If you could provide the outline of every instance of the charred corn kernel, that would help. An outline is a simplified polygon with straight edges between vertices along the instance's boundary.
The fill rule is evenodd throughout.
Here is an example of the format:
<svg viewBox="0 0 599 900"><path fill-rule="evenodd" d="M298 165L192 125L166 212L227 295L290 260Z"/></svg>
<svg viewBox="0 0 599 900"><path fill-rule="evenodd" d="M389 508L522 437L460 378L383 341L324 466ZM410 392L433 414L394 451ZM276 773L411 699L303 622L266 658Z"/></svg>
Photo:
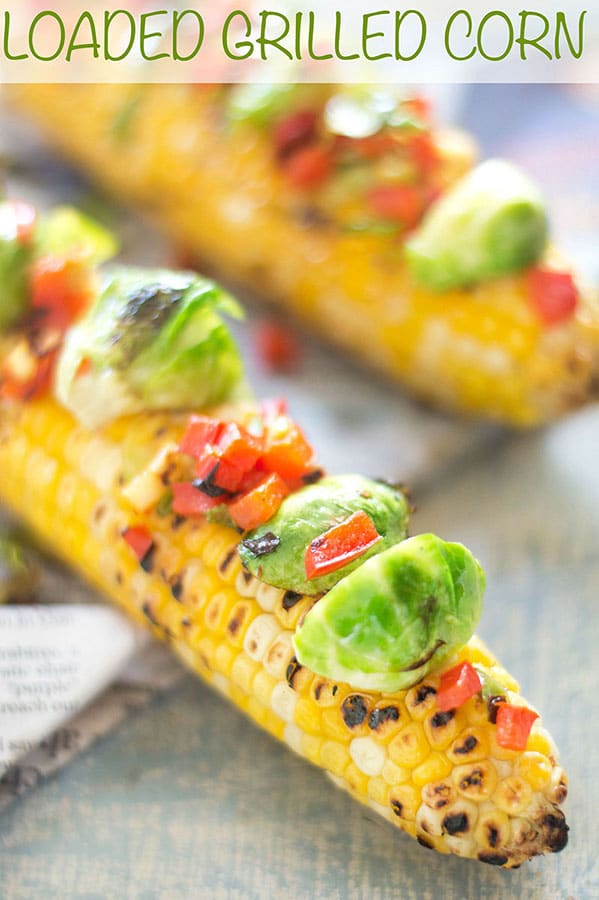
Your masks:
<svg viewBox="0 0 599 900"><path fill-rule="evenodd" d="M457 767L453 772L453 780L456 788L461 797L478 803L487 800L493 793L497 785L497 773L493 763L486 761L482 761Z"/></svg>
<svg viewBox="0 0 599 900"><path fill-rule="evenodd" d="M498 808L512 816L518 816L529 806L532 798L532 788L521 776L513 775L500 782L493 796L493 799Z"/></svg>
<svg viewBox="0 0 599 900"><path fill-rule="evenodd" d="M421 792L412 784L407 783L395 786L390 790L390 803L391 809L394 815L399 818L414 821L420 805Z"/></svg>
<svg viewBox="0 0 599 900"><path fill-rule="evenodd" d="M421 764L430 752L430 745L425 736L422 726L418 723L411 723L401 730L390 743L388 747L390 758L398 766L412 769Z"/></svg>
<svg viewBox="0 0 599 900"><path fill-rule="evenodd" d="M446 756L435 752L430 754L423 763L415 768L412 775L413 781L416 786L423 787L431 782L445 778L451 771L451 764Z"/></svg>
<svg viewBox="0 0 599 900"><path fill-rule="evenodd" d="M530 786L533 791L540 791L544 789L550 781L552 772L551 764L548 759L539 753L533 752L525 752L518 761L516 767L517 772Z"/></svg>
<svg viewBox="0 0 599 900"><path fill-rule="evenodd" d="M288 629L294 629L300 620L312 606L314 601L313 598L303 597L291 591L286 591L275 605L274 612L282 627Z"/></svg>
<svg viewBox="0 0 599 900"><path fill-rule="evenodd" d="M384 695L362 692L316 675L298 663L293 654L291 629L283 626L281 609L308 608L313 601L268 589L237 567L236 534L201 521L186 522L149 515L145 521L156 542L142 569L121 533L136 520L116 481L107 493L91 477L94 452L116 457L107 438L93 439L50 401L40 401L16 411L17 423L0 441L0 494L51 546L159 637L168 642L184 661L288 747L331 772L337 783L428 846L508 866L517 865L532 855L562 847L567 833L558 805L566 797L567 783L563 771L555 762L556 748L536 721L525 754L497 749L494 730L476 697L452 714L439 713L435 700L439 677L433 673L410 691ZM138 438L148 427L143 416L118 423L119 440ZM478 641L460 651L464 660L493 660ZM52 478L38 483L28 460L32 459L37 469L54 471ZM175 428L166 428L165 441L176 439ZM60 508L57 496L70 505ZM78 461L85 458L85 475Z"/></svg>
<svg viewBox="0 0 599 900"><path fill-rule="evenodd" d="M175 85L147 85L143 89L114 85L99 85L91 101L81 85L30 85L11 88L22 106L35 117L48 136L110 189L136 202L150 201L155 214L183 246L190 247L230 280L255 286L257 270L265 293L302 317L304 321L425 398L439 404L525 426L551 419L595 396L598 359L598 317L593 297L584 293L572 318L547 329L528 301L526 275L521 273L438 295L416 288L393 238L375 234L357 235L306 222L297 214L297 200L275 163L269 129L253 131L248 142L245 128L225 131L220 127L222 94L217 88L200 92ZM448 140L441 130L434 133L442 150L439 184L448 184L471 163L472 151L456 150L469 142ZM118 136L113 125L130 102L133 89L138 91L128 140Z"/></svg>

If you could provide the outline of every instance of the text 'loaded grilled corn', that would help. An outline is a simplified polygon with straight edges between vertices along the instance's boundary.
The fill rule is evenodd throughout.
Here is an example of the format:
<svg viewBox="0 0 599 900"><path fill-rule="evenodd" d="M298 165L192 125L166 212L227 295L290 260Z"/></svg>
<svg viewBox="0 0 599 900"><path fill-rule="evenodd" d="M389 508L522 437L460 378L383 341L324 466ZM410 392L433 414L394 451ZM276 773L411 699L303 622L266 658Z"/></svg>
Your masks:
<svg viewBox="0 0 599 900"><path fill-rule="evenodd" d="M567 264L548 245L546 216L539 193L515 167L493 160L470 172L475 152L468 137L433 127L428 104L421 97L398 98L380 90L307 85L183 86L179 85L105 86L45 85L19 88L16 101L39 122L51 140L107 187L141 205L206 266L299 314L310 326L436 405L523 426L545 422L598 396L599 376L599 308L596 298L576 283Z"/></svg>
<svg viewBox="0 0 599 900"><path fill-rule="evenodd" d="M568 837L561 807L567 782L553 743L536 712L520 697L516 683L472 633L480 614L485 575L465 547L426 534L407 539L408 502L400 490L356 475L325 477L315 464L311 447L280 401L257 404L241 400L242 378L238 357L221 315L237 308L216 286L190 273L117 269L99 281L93 266L109 247L88 221L64 210L41 220L24 204L6 204L2 253L11 241L24 251L10 270L14 300L3 338L0 413L0 497L77 571L173 647L183 660L267 730L331 775L335 782L428 847L511 868L536 855L563 849ZM210 412L188 414L190 381L202 386Z"/></svg>

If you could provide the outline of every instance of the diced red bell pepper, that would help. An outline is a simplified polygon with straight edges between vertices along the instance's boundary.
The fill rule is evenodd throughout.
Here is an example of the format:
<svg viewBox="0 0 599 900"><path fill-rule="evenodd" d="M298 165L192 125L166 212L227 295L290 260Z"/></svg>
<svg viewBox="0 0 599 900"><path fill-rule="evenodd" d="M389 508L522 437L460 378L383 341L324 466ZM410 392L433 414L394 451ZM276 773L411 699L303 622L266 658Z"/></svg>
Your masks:
<svg viewBox="0 0 599 900"><path fill-rule="evenodd" d="M60 328L65 329L84 311L91 297L91 288L89 272L79 261L55 256L47 256L35 261L31 276L31 304L33 309L45 312L47 321Z"/></svg>
<svg viewBox="0 0 599 900"><path fill-rule="evenodd" d="M307 578L310 579L333 572L356 559L365 553L381 539L371 518L363 511L357 511L339 524L334 526L311 542L305 553L305 567Z"/></svg>
<svg viewBox="0 0 599 900"><path fill-rule="evenodd" d="M410 185L385 185L373 188L370 192L368 198L371 209L380 218L400 223L409 228L417 224L423 212L424 200L422 193L418 188Z"/></svg>
<svg viewBox="0 0 599 900"><path fill-rule="evenodd" d="M278 122L275 126L273 136L277 155L281 160L302 146L310 142L315 135L318 118L317 112L312 110L300 110Z"/></svg>
<svg viewBox="0 0 599 900"><path fill-rule="evenodd" d="M259 326L256 336L258 351L261 359L269 370L276 372L291 372L296 369L301 357L301 351L299 343L294 333L287 327L274 321L265 321Z"/></svg>
<svg viewBox="0 0 599 900"><path fill-rule="evenodd" d="M260 481L258 485L230 504L229 510L234 522L245 531L251 530L266 522L273 517L278 510L284 498L288 495L289 491L284 481L276 474L271 474Z"/></svg>
<svg viewBox="0 0 599 900"><path fill-rule="evenodd" d="M217 487L231 494L237 492L240 487L244 477L245 471L222 457L215 452L210 452L203 457L199 462L196 470L197 478L202 481L209 480Z"/></svg>
<svg viewBox="0 0 599 900"><path fill-rule="evenodd" d="M243 472L248 472L256 463L263 453L263 444L261 439L235 423L227 423L216 440L215 445L219 457L225 462L239 469Z"/></svg>
<svg viewBox="0 0 599 900"><path fill-rule="evenodd" d="M540 267L535 267L528 272L527 277L528 294L531 304L543 322L548 325L553 325L564 321L572 317L577 307L579 295L572 274L565 272L560 272Z"/></svg>
<svg viewBox="0 0 599 900"><path fill-rule="evenodd" d="M537 713L525 707L515 706L505 703L501 703L498 708L496 722L496 741L499 746L513 750L525 750L527 742L533 723L538 717Z"/></svg>
<svg viewBox="0 0 599 900"><path fill-rule="evenodd" d="M431 119L432 105L428 99L420 95L416 95L403 101L401 105L403 110L412 115L423 122L427 122Z"/></svg>
<svg viewBox="0 0 599 900"><path fill-rule="evenodd" d="M172 510L175 514L187 517L199 516L222 504L222 497L211 497L201 491L188 482L172 484L173 497Z"/></svg>
<svg viewBox="0 0 599 900"><path fill-rule="evenodd" d="M421 174L427 176L436 169L439 163L439 154L431 135L426 132L420 134L414 135L410 140L407 146L409 155Z"/></svg>
<svg viewBox="0 0 599 900"><path fill-rule="evenodd" d="M33 237L37 216L35 207L28 203L20 201L8 201L6 205L8 208L7 213L13 218L8 230L14 234L18 243L25 245L29 244Z"/></svg>
<svg viewBox="0 0 599 900"><path fill-rule="evenodd" d="M284 171L290 183L295 187L301 189L309 189L318 187L329 177L333 168L333 159L329 149L315 145L301 148L288 157L283 164Z"/></svg>
<svg viewBox="0 0 599 900"><path fill-rule="evenodd" d="M286 416L281 416L270 424L267 429L264 454L260 463L266 471L278 473L283 479L291 481L301 477L304 472L311 467L314 455L313 450L300 429L293 421Z"/></svg>
<svg viewBox="0 0 599 900"><path fill-rule="evenodd" d="M153 540L151 534L145 526L140 525L126 528L122 533L123 538L131 548L139 561L143 560L153 546Z"/></svg>
<svg viewBox="0 0 599 900"><path fill-rule="evenodd" d="M462 662L442 674L437 695L437 705L440 711L447 711L461 707L464 703L481 690L481 682L480 677L472 665L467 662Z"/></svg>
<svg viewBox="0 0 599 900"><path fill-rule="evenodd" d="M224 427L225 423L219 420L199 415L191 415L188 421L186 429L179 445L180 452L199 459L205 451L207 446L216 442Z"/></svg>

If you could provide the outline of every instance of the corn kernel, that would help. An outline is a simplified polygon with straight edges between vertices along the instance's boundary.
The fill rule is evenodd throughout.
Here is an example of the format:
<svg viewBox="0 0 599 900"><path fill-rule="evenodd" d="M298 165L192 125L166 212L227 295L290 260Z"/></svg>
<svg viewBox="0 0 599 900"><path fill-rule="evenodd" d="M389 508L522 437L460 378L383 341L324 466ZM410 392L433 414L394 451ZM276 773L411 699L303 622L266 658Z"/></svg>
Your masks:
<svg viewBox="0 0 599 900"><path fill-rule="evenodd" d="M430 752L430 746L426 739L422 726L418 723L413 722L400 731L393 739L389 745L389 754L393 762L398 766L412 769L421 764Z"/></svg>
<svg viewBox="0 0 599 900"><path fill-rule="evenodd" d="M412 774L412 778L414 783L417 787L421 787L432 781L439 781L446 777L451 770L451 765L444 755L434 752L432 752L423 763L415 768Z"/></svg>

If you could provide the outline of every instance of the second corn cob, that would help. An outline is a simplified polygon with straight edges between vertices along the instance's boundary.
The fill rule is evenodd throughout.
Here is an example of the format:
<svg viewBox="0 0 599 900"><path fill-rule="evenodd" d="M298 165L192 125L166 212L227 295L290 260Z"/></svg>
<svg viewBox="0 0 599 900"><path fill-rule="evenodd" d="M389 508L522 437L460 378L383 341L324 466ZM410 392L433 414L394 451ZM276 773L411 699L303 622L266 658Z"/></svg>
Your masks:
<svg viewBox="0 0 599 900"><path fill-rule="evenodd" d="M533 855L560 850L568 840L565 819L559 807L566 795L566 779L550 736L536 720L523 752L498 747L486 704L478 694L456 711L441 713L434 702L440 678L433 672L410 690L387 694L352 690L348 685L318 677L296 662L291 641L295 627L315 600L265 585L241 568L237 552L238 534L230 528L155 514L143 519L152 531L153 551L139 563L121 535L139 519L123 497L123 446L133 441L153 453L181 436L182 421L177 415L147 414L121 420L96 434L84 429L52 400L3 407L0 423L0 496L56 553L173 648L186 663L268 731L310 761L324 768L340 786L427 846L501 866L516 867ZM473 638L457 656L482 666L506 686L511 703L518 698L518 687L479 641Z"/></svg>

